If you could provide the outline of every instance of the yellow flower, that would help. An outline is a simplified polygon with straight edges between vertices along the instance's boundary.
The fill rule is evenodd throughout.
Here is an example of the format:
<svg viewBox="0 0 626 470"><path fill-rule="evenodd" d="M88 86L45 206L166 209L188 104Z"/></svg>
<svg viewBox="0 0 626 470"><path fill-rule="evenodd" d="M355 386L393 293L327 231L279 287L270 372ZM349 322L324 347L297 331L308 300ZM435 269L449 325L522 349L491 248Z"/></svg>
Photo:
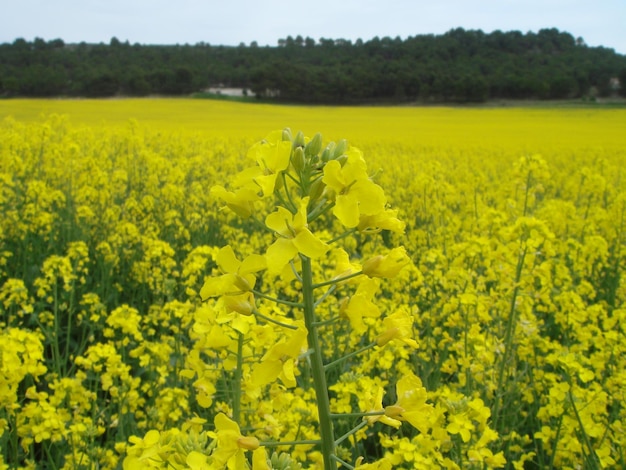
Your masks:
<svg viewBox="0 0 626 470"><path fill-rule="evenodd" d="M211 297L226 295L236 295L250 291L254 286L256 282L256 278L254 273L265 269L265 258L260 255L253 254L241 261L237 259L231 247L227 245L220 250L216 256L217 265L224 274L220 276L208 278L205 282L200 292L201 299L205 300Z"/></svg>
<svg viewBox="0 0 626 470"><path fill-rule="evenodd" d="M207 374L199 377L193 384L193 386L196 392L196 399L199 405L204 408L207 408L211 406L213 402L213 397L216 391L215 380L212 376L207 373Z"/></svg>
<svg viewBox="0 0 626 470"><path fill-rule="evenodd" d="M383 412L379 415L365 416L363 419L367 421L371 425L378 422L391 426L397 429L401 426L401 421L390 417L385 414L382 402L384 394L384 389L381 387L377 387L375 396L369 389L364 390L364 399L366 412Z"/></svg>
<svg viewBox="0 0 626 470"><path fill-rule="evenodd" d="M359 470L391 470L392 466L391 462L385 458L372 463L365 464L361 464L363 457L358 457L355 468Z"/></svg>
<svg viewBox="0 0 626 470"><path fill-rule="evenodd" d="M213 196L224 201L227 207L229 208L238 215L245 218L249 217L254 211L254 202L260 200L257 188L248 186L248 187L239 188L234 191L228 191L223 186L217 185L211 188L210 193Z"/></svg>
<svg viewBox="0 0 626 470"><path fill-rule="evenodd" d="M378 255L365 261L363 264L362 270L365 275L372 277L393 278L406 266L411 262L404 247L398 247L393 249L386 255Z"/></svg>
<svg viewBox="0 0 626 470"><path fill-rule="evenodd" d="M216 468L209 464L208 457L200 452L196 451L191 451L187 456L185 461L188 467L193 470L207 470Z"/></svg>
<svg viewBox="0 0 626 470"><path fill-rule="evenodd" d="M418 344L413 338L413 318L409 312L403 308L400 309L383 319L383 325L386 329L383 333L378 336L376 340L378 346L382 346L393 340L398 340L403 342L413 348L417 348Z"/></svg>
<svg viewBox="0 0 626 470"><path fill-rule="evenodd" d="M405 223L397 218L397 210L385 209L384 210L370 215L361 214L358 226L358 230L362 232L365 231L370 231L387 230L399 233L403 233L405 229Z"/></svg>
<svg viewBox="0 0 626 470"><path fill-rule="evenodd" d="M461 413L459 414L452 414L449 419L450 422L446 428L447 431L452 434L459 434L464 442L468 442L471 436L471 432L474 430L474 426L466 413Z"/></svg>
<svg viewBox="0 0 626 470"><path fill-rule="evenodd" d="M264 197L271 195L274 191L276 183L276 179L280 172L288 168L290 162L291 148L291 141L281 141L282 131L277 131L271 134L262 141L255 144L248 150L248 157L254 159L258 165L257 170L258 174L252 178L261 188Z"/></svg>
<svg viewBox="0 0 626 470"><path fill-rule="evenodd" d="M419 378L413 374L409 373L400 379L396 385L397 402L393 405L389 406L385 408L385 414L390 417L399 420L408 422L423 433L427 433L430 428L430 418L433 413L433 409L432 405L426 403L427 396L427 392Z"/></svg>
<svg viewBox="0 0 626 470"><path fill-rule="evenodd" d="M130 436L129 441L132 445L128 451L128 456L124 459L123 466L123 470L136 470L154 467L163 462L160 454L163 450L161 442L161 435L159 431L153 429L147 432L143 438L136 436Z"/></svg>
<svg viewBox="0 0 626 470"><path fill-rule="evenodd" d="M296 387L294 362L298 357L306 346L307 334L307 330L300 321L296 330L291 330L291 336L286 337L269 349L262 359L260 363L253 368L250 379L252 387L257 388L267 384L278 378L288 387Z"/></svg>
<svg viewBox="0 0 626 470"><path fill-rule="evenodd" d="M224 413L218 413L214 420L216 430L214 434L217 441L217 445L216 449L211 456L216 467L219 468L227 468L233 470L245 469L247 466L247 461L245 457L245 450L257 450L260 444L257 438L250 436L243 436L237 423L230 419Z"/></svg>
<svg viewBox="0 0 626 470"><path fill-rule="evenodd" d="M293 214L282 206L267 216L265 222L267 227L274 231L279 238L268 248L266 255L267 268L269 272L277 274L299 253L313 259L320 258L329 249L328 245L320 240L308 229L307 218L307 209L309 198L305 197L301 200L297 213Z"/></svg>
<svg viewBox="0 0 626 470"><path fill-rule="evenodd" d="M264 447L260 447L253 451L252 464L252 470L271 470L271 468L268 464L268 460L266 451Z"/></svg>
<svg viewBox="0 0 626 470"><path fill-rule="evenodd" d="M341 314L345 316L349 319L351 325L355 332L359 334L364 332L367 328L362 317L376 318L380 316L380 311L376 304L371 302L378 289L378 280L363 278L354 294L341 308Z"/></svg>
<svg viewBox="0 0 626 470"><path fill-rule="evenodd" d="M484 447L479 449L471 449L467 452L469 461L473 463L483 463L487 465L487 468L501 468L505 466L507 462L504 456L502 450L495 455L488 447Z"/></svg>
<svg viewBox="0 0 626 470"><path fill-rule="evenodd" d="M251 292L247 292L242 294L234 296L223 296L222 300L225 308L227 312L235 312L247 316L251 315L253 313L255 306L254 300L254 296Z"/></svg>
<svg viewBox="0 0 626 470"><path fill-rule="evenodd" d="M335 194L335 204L333 208L333 212L343 225L349 228L358 227L361 215L372 216L385 211L386 199L382 188L369 179L366 164L360 151L351 146L346 153L348 159L343 166L338 160L331 160L324 167L324 176L322 180Z"/></svg>

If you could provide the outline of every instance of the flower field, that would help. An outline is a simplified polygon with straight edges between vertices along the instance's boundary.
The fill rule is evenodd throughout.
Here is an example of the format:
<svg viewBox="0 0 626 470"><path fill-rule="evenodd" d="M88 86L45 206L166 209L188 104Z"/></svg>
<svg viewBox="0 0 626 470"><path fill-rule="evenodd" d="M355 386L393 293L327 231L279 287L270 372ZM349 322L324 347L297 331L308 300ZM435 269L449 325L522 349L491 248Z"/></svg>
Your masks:
<svg viewBox="0 0 626 470"><path fill-rule="evenodd" d="M91 469L335 469L540 469L625 468L626 460L626 109L311 108L202 101L201 100L0 101L0 468Z"/></svg>

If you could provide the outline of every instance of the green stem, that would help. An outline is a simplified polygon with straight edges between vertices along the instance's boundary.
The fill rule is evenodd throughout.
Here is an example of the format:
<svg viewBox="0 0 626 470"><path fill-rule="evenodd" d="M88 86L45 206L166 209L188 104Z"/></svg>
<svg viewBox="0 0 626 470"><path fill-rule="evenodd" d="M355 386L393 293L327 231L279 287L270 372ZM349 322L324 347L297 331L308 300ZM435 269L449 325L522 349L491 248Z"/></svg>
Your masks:
<svg viewBox="0 0 626 470"><path fill-rule="evenodd" d="M324 370L327 370L345 361L346 360L351 358L376 346L377 345L376 341L365 346L358 350L352 352L344 356L329 363L324 366Z"/></svg>
<svg viewBox="0 0 626 470"><path fill-rule="evenodd" d="M331 418L337 418L335 419L343 418L347 418L375 416L381 416L385 414L385 410L381 410L379 411L366 412L356 413L331 413Z"/></svg>
<svg viewBox="0 0 626 470"><path fill-rule="evenodd" d="M257 297L265 299L275 303L289 306L299 308L303 308L303 304L298 302L289 301L272 297L253 289L251 292Z"/></svg>
<svg viewBox="0 0 626 470"><path fill-rule="evenodd" d="M530 185L532 180L532 171L529 171L527 177L526 183L526 187L524 203L523 212L523 216L526 216L528 209L528 202L530 189Z"/></svg>
<svg viewBox="0 0 626 470"><path fill-rule="evenodd" d="M350 464L346 462L340 458L334 455L332 457L333 460L349 470L355 470L355 467Z"/></svg>
<svg viewBox="0 0 626 470"><path fill-rule="evenodd" d="M360 423L351 430L340 437L334 443L336 446L357 432L364 427L368 425L367 421L363 421Z"/></svg>
<svg viewBox="0 0 626 470"><path fill-rule="evenodd" d="M299 328L296 326L284 323L281 322L271 318L259 312L258 310L254 309L254 312L253 310L254 315L268 322L275 324L284 328L286 328L296 330Z"/></svg>
<svg viewBox="0 0 626 470"><path fill-rule="evenodd" d="M515 285L511 301L509 313L506 326L504 344L504 354L499 369L497 387L496 392L500 394L496 399L493 413L494 421L494 427L500 434L502 431L498 426L501 420L500 412L500 408L503 404L504 397L504 393L502 389L507 371L507 367L513 348L513 341L516 323L516 303L520 288L520 283L524 262L528 247L529 246L525 245L522 252L519 256L516 272Z"/></svg>
<svg viewBox="0 0 626 470"><path fill-rule="evenodd" d="M321 442L321 448L325 470L330 470L336 468L333 463L334 449L334 433L331 418L329 398L321 347L315 323L316 323L313 281L311 259L301 254L302 266L302 280L305 325L308 332L308 345L312 352L310 358L319 418L319 426Z"/></svg>
<svg viewBox="0 0 626 470"><path fill-rule="evenodd" d="M63 363L66 364L70 363L70 348L72 328L73 304L73 299L75 291L75 284L76 283L72 282L69 305L68 312L67 328L65 342L65 350L63 359Z"/></svg>
<svg viewBox="0 0 626 470"><path fill-rule="evenodd" d="M589 457L588 461L592 462L592 468L596 469L601 467L594 449L592 445L588 435L585 430L584 425L576 407L571 389L573 385L571 379L568 380L570 387L568 393L568 398L574 412L577 421L580 427L580 431L582 435L584 443L587 448L589 453Z"/></svg>
<svg viewBox="0 0 626 470"><path fill-rule="evenodd" d="M311 285L315 289L329 285L334 285L355 277L362 275L364 273L361 271L339 278L335 278L328 281L323 282Z"/></svg>
<svg viewBox="0 0 626 470"><path fill-rule="evenodd" d="M336 290L336 284L331 286L327 290L315 303L315 307L319 306L322 302Z"/></svg>
<svg viewBox="0 0 626 470"><path fill-rule="evenodd" d="M260 442L260 446L267 447L289 446L300 445L317 445L321 443L321 440L300 440L296 441L264 441Z"/></svg>
<svg viewBox="0 0 626 470"><path fill-rule="evenodd" d="M242 376L243 358L243 353L244 335L240 332L238 332L237 353L237 363L234 376L234 382L233 391L234 395L233 400L233 420L239 425L241 425L240 421L241 389Z"/></svg>
<svg viewBox="0 0 626 470"><path fill-rule="evenodd" d="M59 345L59 341L61 336L60 324L59 320L58 295L58 283L59 282L55 281L54 286L54 303L53 307L54 325L54 336L52 339L52 346L56 371L60 380L63 376L61 366L62 359Z"/></svg>
<svg viewBox="0 0 626 470"><path fill-rule="evenodd" d="M336 322L340 320L340 316L336 316L334 317L323 321L319 321L315 323L315 326L318 327L325 326Z"/></svg>
<svg viewBox="0 0 626 470"><path fill-rule="evenodd" d="M297 207L293 200L292 200L287 183L285 173L287 173L283 171L281 173L284 191L287 198L288 206L292 213L297 213ZM280 196L280 193L277 194Z"/></svg>
<svg viewBox="0 0 626 470"><path fill-rule="evenodd" d="M290 266L295 277L299 282L302 282L301 276L295 266L293 259L290 262Z"/></svg>
<svg viewBox="0 0 626 470"><path fill-rule="evenodd" d="M558 421L557 429L552 448L550 462L549 466L547 468L550 470L554 469L554 463L556 455L558 448L558 444L560 439L560 435L562 427L562 424L564 413L559 417L559 423Z"/></svg>
<svg viewBox="0 0 626 470"><path fill-rule="evenodd" d="M307 215L307 219L309 223L310 223L324 214L333 207L335 206L335 202L331 202L331 203L321 206L316 207L313 211Z"/></svg>
<svg viewBox="0 0 626 470"><path fill-rule="evenodd" d="M332 239L327 242L329 244L331 244L349 236L353 234L358 230L356 229L351 229Z"/></svg>

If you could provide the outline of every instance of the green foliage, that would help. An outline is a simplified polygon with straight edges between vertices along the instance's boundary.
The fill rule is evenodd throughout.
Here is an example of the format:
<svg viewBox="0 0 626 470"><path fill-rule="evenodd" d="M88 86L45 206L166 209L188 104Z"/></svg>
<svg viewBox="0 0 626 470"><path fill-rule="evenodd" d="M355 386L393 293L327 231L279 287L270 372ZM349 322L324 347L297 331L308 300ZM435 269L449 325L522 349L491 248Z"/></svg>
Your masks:
<svg viewBox="0 0 626 470"><path fill-rule="evenodd" d="M256 42L235 47L217 46L201 43L194 45L134 45L112 38L109 44L66 44L60 39L47 42L37 37L32 43L19 38L11 44L0 44L0 96L101 96L185 95L215 86L234 87L250 90L256 97L285 102L320 103L352 103L426 101L445 102L480 102L490 99L553 99L578 98L591 95L608 96L616 93L614 82L626 67L626 57L604 47L588 47L581 38L575 40L570 34L553 28L523 34L518 31L484 33L480 30L456 28L442 35L418 35L405 39L385 37L353 42L343 39L289 37L279 40L277 47L259 47Z"/></svg>

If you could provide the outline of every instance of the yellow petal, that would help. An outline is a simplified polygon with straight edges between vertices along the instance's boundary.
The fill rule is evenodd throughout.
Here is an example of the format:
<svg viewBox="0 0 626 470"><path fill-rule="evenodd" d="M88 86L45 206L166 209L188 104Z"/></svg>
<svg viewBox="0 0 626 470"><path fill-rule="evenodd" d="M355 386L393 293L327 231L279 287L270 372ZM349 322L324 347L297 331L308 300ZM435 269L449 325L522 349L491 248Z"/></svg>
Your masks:
<svg viewBox="0 0 626 470"><path fill-rule="evenodd" d="M384 212L380 212L372 215L367 215L361 214L358 227L359 231L363 231L368 229L377 230L389 230L398 233L403 233L405 229L405 223L397 218L397 210L386 209Z"/></svg>
<svg viewBox="0 0 626 470"><path fill-rule="evenodd" d="M355 195L359 204L359 212L366 215L372 215L384 212L386 203L386 197L382 188L378 185L369 180L362 180L356 182L350 189L350 193Z"/></svg>
<svg viewBox="0 0 626 470"><path fill-rule="evenodd" d="M294 232L290 228L293 220L293 216L290 211L279 205L276 210L276 211L271 213L266 217L265 222L266 226L275 232L285 237L292 237Z"/></svg>
<svg viewBox="0 0 626 470"><path fill-rule="evenodd" d="M240 429L236 422L227 417L225 414L220 412L215 417L214 422L216 429L219 433L226 431L230 431L234 432L240 436Z"/></svg>
<svg viewBox="0 0 626 470"><path fill-rule="evenodd" d="M216 262L220 269L225 273L236 273L241 263L236 257L234 251L230 245L226 245L219 250L216 256Z"/></svg>
<svg viewBox="0 0 626 470"><path fill-rule="evenodd" d="M365 261L362 268L364 274L370 277L376 277L393 278L407 265L411 262L404 247L398 247L393 249L385 256L378 255Z"/></svg>
<svg viewBox="0 0 626 470"><path fill-rule="evenodd" d="M293 240L283 238L279 238L270 247L269 246L265 257L268 271L273 274L277 274L281 272L286 265L297 255L298 250L294 244Z"/></svg>
<svg viewBox="0 0 626 470"><path fill-rule="evenodd" d="M219 296L230 293L231 294L235 293L240 290L234 286L237 279L237 275L232 273L228 273L217 277L211 277L206 280L200 292L200 298L204 301L211 297Z"/></svg>
<svg viewBox="0 0 626 470"><path fill-rule="evenodd" d="M345 227L349 228L353 228L357 226L359 222L359 205L357 199L353 195L347 194L349 195L338 195L335 201L335 205L333 209L334 214Z"/></svg>
<svg viewBox="0 0 626 470"><path fill-rule="evenodd" d="M320 240L307 229L304 229L297 234L293 241L293 243L299 252L310 258L315 259L324 255L329 248L328 245Z"/></svg>
<svg viewBox="0 0 626 470"><path fill-rule="evenodd" d="M192 451L187 455L186 462L189 468L195 470L203 470L209 468L207 456L197 451Z"/></svg>
<svg viewBox="0 0 626 470"><path fill-rule="evenodd" d="M252 458L252 470L270 470L267 461L267 455L264 447L259 447L258 449L254 450Z"/></svg>
<svg viewBox="0 0 626 470"><path fill-rule="evenodd" d="M293 360L288 360L284 362L282 368L282 372L280 375L280 377L285 386L289 388L292 388L296 386L296 382L294 370L294 364Z"/></svg>
<svg viewBox="0 0 626 470"><path fill-rule="evenodd" d="M251 384L253 388L261 387L273 381L281 374L283 366L282 362L278 360L272 360L270 361L264 361L256 365L252 371L250 377Z"/></svg>
<svg viewBox="0 0 626 470"><path fill-rule="evenodd" d="M306 228L308 220L307 219L307 210L309 199L309 197L304 197L300 202L299 208L297 213L293 216L292 225L293 231L297 232Z"/></svg>
<svg viewBox="0 0 626 470"><path fill-rule="evenodd" d="M239 268L239 274L244 275L250 273L254 273L262 270L266 268L266 261L264 256L256 254L252 254L244 259L241 264Z"/></svg>
<svg viewBox="0 0 626 470"><path fill-rule="evenodd" d="M330 188L334 190L339 193L345 188L346 182L342 174L341 169L341 164L335 160L330 160L324 167L324 175L322 181Z"/></svg>
<svg viewBox="0 0 626 470"><path fill-rule="evenodd" d="M255 182L260 186L264 197L266 197L274 193L277 175L278 174L271 174L267 175L262 175L255 178Z"/></svg>

